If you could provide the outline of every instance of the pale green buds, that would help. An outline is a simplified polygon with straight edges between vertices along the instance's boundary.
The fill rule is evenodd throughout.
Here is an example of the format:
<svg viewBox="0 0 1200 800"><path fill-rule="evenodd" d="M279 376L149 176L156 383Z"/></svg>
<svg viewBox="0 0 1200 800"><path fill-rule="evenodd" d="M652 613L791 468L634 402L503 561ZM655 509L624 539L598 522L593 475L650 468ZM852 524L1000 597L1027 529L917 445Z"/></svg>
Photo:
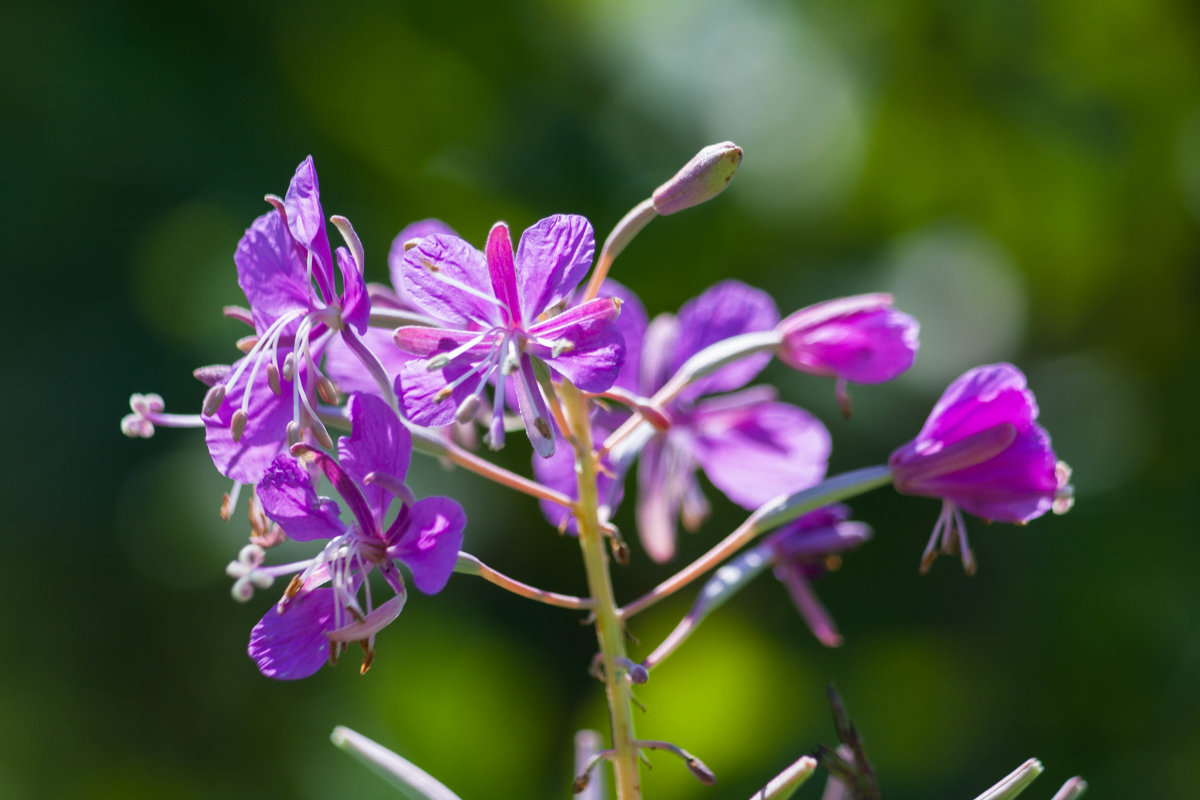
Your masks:
<svg viewBox="0 0 1200 800"><path fill-rule="evenodd" d="M742 150L732 142L727 141L705 147L690 160L674 177L657 188L652 195L653 208L660 215L669 215L708 201L722 192L733 178L742 160Z"/></svg>

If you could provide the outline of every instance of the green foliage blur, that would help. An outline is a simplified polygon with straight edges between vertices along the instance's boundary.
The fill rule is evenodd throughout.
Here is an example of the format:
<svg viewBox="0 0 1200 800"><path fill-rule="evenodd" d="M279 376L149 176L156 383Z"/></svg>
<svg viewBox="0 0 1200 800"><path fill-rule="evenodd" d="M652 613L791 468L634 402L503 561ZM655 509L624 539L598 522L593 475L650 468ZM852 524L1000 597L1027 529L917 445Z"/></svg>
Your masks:
<svg viewBox="0 0 1200 800"><path fill-rule="evenodd" d="M701 787L670 755L654 754L644 782L648 799L744 797L817 743L834 743L824 684L836 682L891 798L971 798L1032 755L1048 768L1028 796L1047 797L1071 774L1084 774L1094 797L1195 797L1200 780L1200 547L1195 467L1200 216L1200 6L1181 0L625 0L423 4L28 2L0 8L0 174L6 221L4 391L3 604L10 631L0 679L0 798L386 798L388 787L328 744L333 725L345 724L399 751L468 799L568 797L572 732L605 724L600 686L585 674L596 643L575 614L532 605L462 576L434 599L417 596L381 640L369 675L348 662L299 684L263 680L243 652L249 630L272 596L234 604L223 571L248 534L244 519L217 519L225 482L210 468L199 432L162 430L150 441L125 440L117 428L131 392L159 391L174 412L196 410L204 388L189 376L196 365L233 360L240 329L220 308L240 301L231 255L241 233L309 152L317 159L326 212L348 215L366 244L369 279L386 281L386 249L403 224L436 215L478 244L497 218L519 230L553 212L586 214L599 236L704 144L731 138L746 150L742 172L717 201L652 223L613 269L658 314L730 275L771 291L784 312L842 293L887 290L923 323L923 348L915 371L892 385L853 388L854 419L839 418L831 384L772 367L766 376L825 420L834 434L836 471L877 463L915 432L946 382L974 364L1010 359L1026 370L1060 455L1075 467L1076 509L1025 527L973 525L980 572L970 579L948 558L922 578L915 569L938 504L879 491L854 504L877 537L816 586L847 640L840 650L822 649L769 576L727 605L642 687L639 735L677 741L717 772L716 788ZM534 504L423 460L413 468L417 494L455 493L469 510L468 549L498 568L546 588L579 593L585 588L576 545L544 525ZM646 655L691 604L691 591L632 621L636 656ZM683 544L683 557L700 553L742 517L713 490L714 517ZM667 574L634 549L634 564L617 575L619 596L630 600ZM502 462L527 471L526 444L514 436ZM632 492L617 521L633 541ZM797 796L820 797L819 780Z"/></svg>

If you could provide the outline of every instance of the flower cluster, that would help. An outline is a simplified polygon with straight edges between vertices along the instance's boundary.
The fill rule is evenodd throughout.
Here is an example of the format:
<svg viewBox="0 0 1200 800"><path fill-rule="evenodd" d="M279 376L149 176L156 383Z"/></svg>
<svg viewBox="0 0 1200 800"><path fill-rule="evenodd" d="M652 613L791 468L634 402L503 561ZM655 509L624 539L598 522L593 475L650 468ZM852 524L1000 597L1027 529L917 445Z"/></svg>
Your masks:
<svg viewBox="0 0 1200 800"><path fill-rule="evenodd" d="M650 318L634 291L606 278L615 257L649 221L709 200L725 188L741 160L741 150L726 142L707 149L621 221L597 253L591 222L571 213L546 217L524 230L515 249L508 224L495 222L479 250L440 220L423 220L400 230L387 256L390 286L366 283L365 250L346 218L330 217L345 245L332 249L311 156L299 165L283 198L268 196L270 209L251 223L233 256L247 306L225 312L251 328L232 364L201 367L195 375L209 387L197 415L168 414L159 395L134 395L121 429L129 436L150 436L157 427L202 427L214 466L235 483L223 513L237 505L239 487L250 485L251 542L227 568L241 601L290 575L284 594L252 629L248 652L263 674L278 679L306 678L359 642L370 666L378 633L398 616L407 599L407 579L424 595L441 592L456 569L552 605L603 612L595 598L574 598L533 588L498 573L463 551L467 515L449 497L416 498L405 484L413 446L538 499L551 525L580 535L587 528L608 534L621 561L630 554L613 523L630 473L637 473L633 519L644 554L657 563L675 557L678 525L694 532L710 517L705 481L734 504L752 512L745 526L620 614L632 614L728 559L678 633L637 669L640 677L685 637L704 615L759 572L771 567L820 642L836 646L842 639L810 583L872 534L837 501L890 481L900 493L941 498L944 506L921 566L926 569L938 551L960 553L968 573L976 568L961 513L1018 524L1070 506L1069 470L1057 461L1022 373L1007 363L971 369L949 387L914 440L893 451L887 466L826 478L833 438L822 422L766 385L751 385L772 359L805 374L834 379L841 410L849 416L847 385L888 382L914 365L920 326L882 292L824 301L782 317L769 293L735 280L720 281L669 313ZM512 473L472 451L480 440L499 450L512 430L523 430L533 449L533 479ZM320 543L316 556L273 567L266 551L287 540ZM743 545L774 529L755 549ZM328 484L338 500L318 494Z"/></svg>

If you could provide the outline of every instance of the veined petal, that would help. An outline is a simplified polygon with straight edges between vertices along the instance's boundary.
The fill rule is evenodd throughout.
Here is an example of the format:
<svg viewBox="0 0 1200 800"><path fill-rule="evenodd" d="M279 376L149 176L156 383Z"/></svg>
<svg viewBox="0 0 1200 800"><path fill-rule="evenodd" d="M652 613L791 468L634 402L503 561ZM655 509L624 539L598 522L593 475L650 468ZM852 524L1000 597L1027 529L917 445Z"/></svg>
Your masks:
<svg viewBox="0 0 1200 800"><path fill-rule="evenodd" d="M470 370L464 367L430 371L421 360L405 364L395 379L394 389L406 418L418 425L430 427L440 427L454 423L458 403L453 394L445 394L449 381ZM481 377L467 379L463 385L468 394L477 388Z"/></svg>
<svg viewBox="0 0 1200 800"><path fill-rule="evenodd" d="M580 389L587 392L602 392L613 386L625 357L625 343L616 326L609 322L578 326L563 333L559 339L570 343L570 347L556 356L549 354L545 356L546 364L554 371L567 378Z"/></svg>
<svg viewBox="0 0 1200 800"><path fill-rule="evenodd" d="M527 354L520 357L520 372L515 376L519 408L527 435L536 453L542 457L548 457L553 454L556 448L554 426L549 411L534 374L532 362Z"/></svg>
<svg viewBox="0 0 1200 800"><path fill-rule="evenodd" d="M754 508L782 494L795 492L816 484L824 477L831 448L830 435L822 423L803 409L782 402L764 402L731 409L727 401L708 410L702 402L690 416L694 437L694 452L710 481L735 502L746 508Z"/></svg>
<svg viewBox="0 0 1200 800"><path fill-rule="evenodd" d="M519 275L520 307L525 320L532 320L547 309L570 296L591 266L595 247L592 227L586 218L576 215L555 215L541 220L523 233L516 254L516 269Z"/></svg>
<svg viewBox="0 0 1200 800"><path fill-rule="evenodd" d="M410 570L416 587L425 594L435 594L444 587L453 571L462 542L466 519L465 511L454 501L445 497L430 497L417 501L408 511L407 524L395 543L388 547L389 556L400 559Z"/></svg>
<svg viewBox="0 0 1200 800"><path fill-rule="evenodd" d="M459 238L453 229L440 220L429 218L412 223L401 230L393 240L389 251L388 260L389 273L392 286L402 304L406 307L415 307L407 292L401 286L401 275L406 243L410 241L419 240L427 236L438 234Z"/></svg>
<svg viewBox="0 0 1200 800"><path fill-rule="evenodd" d="M314 277L327 302L334 302L333 264L323 211L320 203L318 178L311 154L297 168L284 198L288 227L293 237L314 256L313 272Z"/></svg>
<svg viewBox="0 0 1200 800"><path fill-rule="evenodd" d="M291 456L281 454L277 456L263 475L257 487L257 493L265 514L272 520L280 525L289 538L300 541L335 538L345 532L346 526L339 520L339 507L334 501L317 496L310 476Z"/></svg>
<svg viewBox="0 0 1200 800"><path fill-rule="evenodd" d="M363 493L377 520L383 520L393 495L380 485L367 485L365 478L370 472L379 473L402 484L411 461L412 435L383 400L373 395L351 395L348 404L348 414L352 427L351 435L340 437L338 444L339 461L343 469L363 489Z"/></svg>
<svg viewBox="0 0 1200 800"><path fill-rule="evenodd" d="M273 606L252 629L247 652L264 676L280 680L293 680L308 677L316 673L328 660L330 650L325 631L331 627L335 612L333 591L328 588L318 588L296 599L282 615Z"/></svg>
<svg viewBox="0 0 1200 800"><path fill-rule="evenodd" d="M256 330L261 333L267 330L276 319L289 311L311 308L311 289L306 277L306 267L297 253L297 248L280 213L274 209L254 220L239 242L234 257L238 275L238 282L249 303ZM293 323L288 333L293 333L298 323Z"/></svg>
<svg viewBox="0 0 1200 800"><path fill-rule="evenodd" d="M780 320L774 301L767 293L735 280L726 280L715 285L681 307L678 317L678 337L671 355L671 373L675 372L692 356L707 346L739 334L772 330ZM734 390L742 387L763 369L772 357L768 353L747 358L724 367L694 383L680 395L681 401L688 401L704 395Z"/></svg>
<svg viewBox="0 0 1200 800"><path fill-rule="evenodd" d="M343 321L361 335L365 333L368 327L370 315L370 303L361 265L356 264L347 248L339 247L336 252L338 264L342 279L343 289L340 299L341 314Z"/></svg>
<svg viewBox="0 0 1200 800"><path fill-rule="evenodd" d="M498 303L484 299L494 297L485 256L462 239L446 235L434 235L426 237L404 254L401 265L399 288L406 292L418 308L441 320L460 325L475 320L487 326L503 323Z"/></svg>

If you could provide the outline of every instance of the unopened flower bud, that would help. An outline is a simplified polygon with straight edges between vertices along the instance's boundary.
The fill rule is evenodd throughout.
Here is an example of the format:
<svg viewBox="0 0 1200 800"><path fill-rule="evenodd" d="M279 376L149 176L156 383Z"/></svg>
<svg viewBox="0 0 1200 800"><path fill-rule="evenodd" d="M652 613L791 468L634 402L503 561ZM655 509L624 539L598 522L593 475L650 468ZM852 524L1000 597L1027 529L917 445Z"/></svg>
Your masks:
<svg viewBox="0 0 1200 800"><path fill-rule="evenodd" d="M742 160L742 149L729 141L705 147L690 160L674 177L657 188L652 195L653 208L660 215L669 215L708 201L722 192L733 178Z"/></svg>

